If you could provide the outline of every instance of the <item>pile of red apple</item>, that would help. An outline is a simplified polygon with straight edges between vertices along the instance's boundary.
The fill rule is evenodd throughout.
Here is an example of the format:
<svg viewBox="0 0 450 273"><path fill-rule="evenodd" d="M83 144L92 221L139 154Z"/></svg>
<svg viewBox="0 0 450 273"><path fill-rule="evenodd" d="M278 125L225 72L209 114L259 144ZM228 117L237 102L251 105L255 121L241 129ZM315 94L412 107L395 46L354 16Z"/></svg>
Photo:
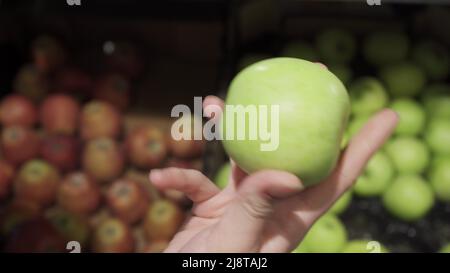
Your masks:
<svg viewBox="0 0 450 273"><path fill-rule="evenodd" d="M80 242L82 252L161 252L180 226L189 203L180 192L157 192L147 179L149 169L170 166L189 168L200 168L197 163L203 148L200 143L188 141L173 141L167 131L149 123L125 131L130 83L137 71L136 57L130 61L122 56L109 59L107 63L111 67L120 68L93 81L87 73L67 66L65 60L66 53L58 42L48 37L40 37L33 45L33 63L20 70L15 81L15 91L1 100L0 105L0 247L5 252L68 252L68 241ZM48 92L52 87L55 92Z"/></svg>

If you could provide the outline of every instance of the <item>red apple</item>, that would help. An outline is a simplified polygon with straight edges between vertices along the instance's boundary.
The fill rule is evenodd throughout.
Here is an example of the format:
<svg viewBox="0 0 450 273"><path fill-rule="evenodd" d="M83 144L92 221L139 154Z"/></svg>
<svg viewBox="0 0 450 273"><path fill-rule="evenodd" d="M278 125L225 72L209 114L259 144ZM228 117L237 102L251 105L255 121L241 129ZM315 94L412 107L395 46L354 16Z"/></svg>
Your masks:
<svg viewBox="0 0 450 273"><path fill-rule="evenodd" d="M182 127L182 131L183 135L187 135L189 137L186 139L176 140L174 136L169 136L168 141L171 153L178 158L191 158L200 156L204 150L205 142L204 140L194 140L194 129L198 128L193 127L195 123L202 124L202 119L192 116L184 116L176 122L182 122L179 124L187 125ZM190 123L191 127L185 127ZM199 129L202 130L201 126Z"/></svg>
<svg viewBox="0 0 450 273"><path fill-rule="evenodd" d="M89 96L92 90L93 82L92 78L86 73L76 68L68 67L58 72L56 78L55 89L60 91L66 93L76 96L81 95L81 97Z"/></svg>
<svg viewBox="0 0 450 273"><path fill-rule="evenodd" d="M169 243L169 241L167 240L156 240L151 242L146 245L142 252L145 253L161 253L168 247Z"/></svg>
<svg viewBox="0 0 450 273"><path fill-rule="evenodd" d="M185 208L189 207L192 203L190 199L182 192L177 190L170 189L164 191L163 194L166 199L170 200L175 203L179 205L180 207Z"/></svg>
<svg viewBox="0 0 450 273"><path fill-rule="evenodd" d="M62 234L67 241L78 241L82 246L82 250L86 246L90 233L90 228L89 224L88 219L82 216L68 212L59 208L54 208L46 212L46 219L48 219L56 229L56 230Z"/></svg>
<svg viewBox="0 0 450 273"><path fill-rule="evenodd" d="M48 36L40 36L33 42L32 47L32 55L33 61L37 69L42 73L47 73L55 71L58 68L64 63L66 55L64 48L58 40L52 37Z"/></svg>
<svg viewBox="0 0 450 273"><path fill-rule="evenodd" d="M14 165L18 165L26 161L37 157L39 153L39 149L40 141L38 137L35 132L30 129L23 127L13 126L11 127L7 127L3 129L1 141L1 147L5 160Z"/></svg>
<svg viewBox="0 0 450 273"><path fill-rule="evenodd" d="M183 221L184 217L183 213L179 207L171 201L165 199L161 199L153 202L149 207L147 213L145 217L144 227L146 236L148 240L164 240L162 239L170 240L173 236L178 230Z"/></svg>
<svg viewBox="0 0 450 273"><path fill-rule="evenodd" d="M58 94L47 97L43 102L40 109L40 119L43 127L48 133L63 134L71 135L75 133L78 127L78 120L80 109L78 102L73 98L66 95Z"/></svg>
<svg viewBox="0 0 450 273"><path fill-rule="evenodd" d="M89 176L81 172L75 172L67 175L63 180L58 189L57 196L57 200L59 205L63 208L70 212L78 214L87 214L91 213L96 210L100 203L101 195L99 187Z"/></svg>
<svg viewBox="0 0 450 273"><path fill-rule="evenodd" d="M113 47L109 47L110 50L106 51L106 63L109 67L109 70L121 73L130 79L134 79L140 76L142 72L144 64L143 63L143 59L140 53L136 47L132 43L124 41L118 41L116 42L108 42Z"/></svg>
<svg viewBox="0 0 450 273"><path fill-rule="evenodd" d="M89 140L100 137L108 137L115 138L119 136L121 130L122 124L122 118L119 112L110 103L98 101L91 101L83 107L80 119L81 132L81 136L83 140Z"/></svg>
<svg viewBox="0 0 450 273"><path fill-rule="evenodd" d="M0 159L0 200L7 198L11 190L12 178L13 180L14 174L14 168L12 165L5 161Z"/></svg>
<svg viewBox="0 0 450 273"><path fill-rule="evenodd" d="M22 198L43 206L49 205L55 200L56 194L60 181L60 176L57 169L45 161L36 159L27 162L21 167L14 182L14 192L18 198Z"/></svg>
<svg viewBox="0 0 450 273"><path fill-rule="evenodd" d="M95 99L96 99L110 103L119 109L123 111L127 108L129 104L130 90L131 87L129 82L123 77L119 74L110 74L99 79L96 84L93 95Z"/></svg>
<svg viewBox="0 0 450 273"><path fill-rule="evenodd" d="M96 180L100 182L106 182L111 181L120 176L123 171L125 165L123 154L117 142L110 138L97 138L86 143L82 157L82 164L84 171Z"/></svg>
<svg viewBox="0 0 450 273"><path fill-rule="evenodd" d="M79 161L79 151L80 147L78 139L70 136L58 135L49 135L44 138L41 145L41 154L42 158L55 166L63 172L74 170L77 166Z"/></svg>
<svg viewBox="0 0 450 273"><path fill-rule="evenodd" d="M108 205L114 214L120 219L126 223L133 224L137 222L142 219L145 214L148 207L148 197L146 193L142 187L136 182L129 179L119 179L113 183L106 193L106 198Z"/></svg>
<svg viewBox="0 0 450 273"><path fill-rule="evenodd" d="M165 141L165 137L163 132L160 129L152 127L140 127L135 129L127 136L126 143L126 148L128 157L131 163L141 168L152 168L160 166L165 159L168 153Z"/></svg>
<svg viewBox="0 0 450 273"><path fill-rule="evenodd" d="M6 237L12 232L21 224L24 222L34 218L40 215L41 211L40 207L36 204L27 200L19 199L13 199L2 211L0 214L0 234Z"/></svg>
<svg viewBox="0 0 450 273"><path fill-rule="evenodd" d="M3 126L11 126L16 125L20 126L29 127L33 126L36 122L37 118L37 111L32 101L25 97L21 95L9 95L1 101L0 110L0 118Z"/></svg>
<svg viewBox="0 0 450 273"><path fill-rule="evenodd" d="M108 218L101 223L95 230L93 238L93 252L104 253L126 253L133 252L135 244L134 239L132 235L131 229L124 223L118 219L114 218Z"/></svg>
<svg viewBox="0 0 450 273"><path fill-rule="evenodd" d="M66 252L66 247L67 241L54 227L49 221L41 217L40 218L34 219L24 223L9 237L5 248L5 252L18 253L56 253Z"/></svg>
<svg viewBox="0 0 450 273"><path fill-rule="evenodd" d="M25 96L35 102L41 101L46 95L48 91L48 84L47 79L34 67L36 66L28 65L20 69L14 81L14 87L17 92Z"/></svg>

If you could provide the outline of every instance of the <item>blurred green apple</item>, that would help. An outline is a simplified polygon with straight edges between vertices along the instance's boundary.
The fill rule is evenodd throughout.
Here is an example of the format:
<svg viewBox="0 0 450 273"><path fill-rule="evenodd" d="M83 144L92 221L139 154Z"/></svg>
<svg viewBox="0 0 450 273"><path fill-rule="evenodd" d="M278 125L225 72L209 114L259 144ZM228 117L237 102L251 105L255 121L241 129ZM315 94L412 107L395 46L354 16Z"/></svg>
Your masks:
<svg viewBox="0 0 450 273"><path fill-rule="evenodd" d="M380 77L386 85L387 89L393 97L410 96L414 96L418 94L423 88L426 82L426 78L422 68L412 63L404 62L383 67L380 71Z"/></svg>
<svg viewBox="0 0 450 273"><path fill-rule="evenodd" d="M230 111L225 111L222 116L222 130L224 138L222 142L227 153L245 171L249 173L264 169L276 169L290 172L298 176L306 186L318 183L328 176L335 166L341 150L340 146L350 110L349 98L346 89L340 80L329 71L318 64L294 58L275 58L256 63L245 69L234 78L230 86L226 100L226 108L239 105L243 108L254 109L252 118L257 114L260 122L271 124L270 128L279 132L273 132L272 136L279 135L277 143L273 147L262 149L264 143L266 145L270 142L257 137L254 141L244 134L244 139L237 139L236 131L247 134L253 126L247 121L251 118L249 112L239 115L236 123L236 112ZM261 106L267 106L271 107L279 105L279 115L272 118L266 118L269 110L265 111L260 110ZM234 123L235 126L226 126L227 123Z"/></svg>
<svg viewBox="0 0 450 273"><path fill-rule="evenodd" d="M390 108L396 112L399 116L399 121L397 126L395 130L395 135L408 136L412 136L421 134L425 127L426 119L426 115L425 111L421 105L414 100L404 98L406 99L396 99L391 103Z"/></svg>
<svg viewBox="0 0 450 273"><path fill-rule="evenodd" d="M381 195L386 189L392 181L394 176L395 172L391 159L380 149L369 161L364 171L357 180L357 181L354 187L354 191L356 195L365 197Z"/></svg>
<svg viewBox="0 0 450 273"><path fill-rule="evenodd" d="M389 251L387 248L377 241L361 240L352 240L347 243L347 244L342 251L342 253L389 253Z"/></svg>
<svg viewBox="0 0 450 273"><path fill-rule="evenodd" d="M434 195L430 185L423 178L418 175L404 175L397 177L384 193L382 200L384 207L394 216L405 221L415 221L420 219L426 215L430 211L434 204Z"/></svg>
<svg viewBox="0 0 450 273"><path fill-rule="evenodd" d="M342 140L341 145L341 149L343 149L347 146L350 141L352 137L356 135L368 121L370 117L370 115L360 115L358 116L354 116L354 117L350 119L349 125L347 127Z"/></svg>
<svg viewBox="0 0 450 273"><path fill-rule="evenodd" d="M330 63L326 64L327 68L341 80L344 84L348 84L352 78L353 76L353 72L349 66L345 64L339 63Z"/></svg>
<svg viewBox="0 0 450 273"><path fill-rule="evenodd" d="M221 167L216 174L215 178L214 176L214 181L217 186L221 189L223 189L228 185L229 179L231 172L231 164L229 163L225 163L225 164L221 166Z"/></svg>
<svg viewBox="0 0 450 273"><path fill-rule="evenodd" d="M271 57L270 55L261 53L250 53L252 54L247 54L242 57L239 61L238 66L239 71L255 63L266 59L270 59Z"/></svg>
<svg viewBox="0 0 450 273"><path fill-rule="evenodd" d="M450 202L450 157L446 158L443 158L432 165L428 173L428 177L437 199L444 202Z"/></svg>
<svg viewBox="0 0 450 273"><path fill-rule="evenodd" d="M354 56L356 52L356 41L351 33L343 29L336 29L328 29L320 33L317 37L316 42L316 46L318 49L320 55L325 62L340 63L345 63L351 61Z"/></svg>
<svg viewBox="0 0 450 273"><path fill-rule="evenodd" d="M345 227L338 217L337 217L332 214L325 214L313 225L304 238L301 244L303 249L311 253L336 253L340 252L347 242L347 232Z"/></svg>
<svg viewBox="0 0 450 273"><path fill-rule="evenodd" d="M438 118L433 118L429 123L425 132L425 140L433 153L440 155L450 155L450 119Z"/></svg>
<svg viewBox="0 0 450 273"><path fill-rule="evenodd" d="M366 60L372 65L379 66L396 63L405 59L408 53L409 47L409 40L405 33L397 31L379 31L371 34L365 39L363 47L363 53Z"/></svg>
<svg viewBox="0 0 450 273"><path fill-rule="evenodd" d="M371 77L363 77L356 80L350 85L349 90L350 97L351 103L352 113L356 115L366 115L371 114L383 108L387 105L389 98L387 93L382 83L375 78Z"/></svg>
<svg viewBox="0 0 450 273"><path fill-rule="evenodd" d="M438 84L433 84L425 88L422 98L425 108L427 112L430 117L440 117L450 119L450 85L443 83L436 83Z"/></svg>
<svg viewBox="0 0 450 273"><path fill-rule="evenodd" d="M338 215L342 213L348 208L351 203L352 199L352 194L353 196L352 190L347 190L332 206L329 210L329 212L334 214Z"/></svg>
<svg viewBox="0 0 450 273"><path fill-rule="evenodd" d="M449 73L450 61L448 50L445 46L437 42L429 40L425 40L427 41L422 41L415 46L412 53L414 61L418 63L425 71L429 78L436 80L442 79L446 78Z"/></svg>
<svg viewBox="0 0 450 273"><path fill-rule="evenodd" d="M427 146L420 140L416 138L410 137L398 137L400 138L395 138L387 142L385 146L385 150L390 158L392 159L393 164L397 171L401 174L418 174L422 173L427 167L430 162L430 153Z"/></svg>
<svg viewBox="0 0 450 273"><path fill-rule="evenodd" d="M438 252L443 253L450 253L450 243L449 243L445 245L440 249L440 251Z"/></svg>
<svg viewBox="0 0 450 273"><path fill-rule="evenodd" d="M289 57L303 59L308 61L315 62L319 61L319 58L317 52L313 46L312 46L308 43L304 41L294 41L285 45L280 54L283 57Z"/></svg>

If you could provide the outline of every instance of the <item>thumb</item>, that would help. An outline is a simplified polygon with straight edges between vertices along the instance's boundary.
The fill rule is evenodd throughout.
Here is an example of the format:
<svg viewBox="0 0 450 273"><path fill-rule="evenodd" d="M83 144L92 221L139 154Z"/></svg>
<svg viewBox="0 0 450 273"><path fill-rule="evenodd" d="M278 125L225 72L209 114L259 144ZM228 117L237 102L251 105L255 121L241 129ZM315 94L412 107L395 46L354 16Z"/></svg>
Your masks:
<svg viewBox="0 0 450 273"><path fill-rule="evenodd" d="M289 197L301 191L304 187L300 180L294 175L286 172L272 170L268 171L260 171L245 178L238 186L236 196L214 230L211 232L209 240L214 251L223 252L254 252L260 249L262 233L268 217L272 217L273 205L275 201Z"/></svg>

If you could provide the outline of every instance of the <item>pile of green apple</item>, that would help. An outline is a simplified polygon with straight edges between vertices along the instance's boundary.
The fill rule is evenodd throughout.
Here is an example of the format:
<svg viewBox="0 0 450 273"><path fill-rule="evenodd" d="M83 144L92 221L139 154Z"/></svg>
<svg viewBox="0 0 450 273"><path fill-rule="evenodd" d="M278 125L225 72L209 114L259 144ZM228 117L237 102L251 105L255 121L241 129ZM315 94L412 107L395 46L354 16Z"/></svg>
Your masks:
<svg viewBox="0 0 450 273"><path fill-rule="evenodd" d="M349 122L341 145L343 150L351 139L374 113L384 108L391 108L398 113L400 120L394 134L378 152L371 159L351 190L345 193L334 205L328 214L317 221L295 252L370 252L364 240L348 241L348 237L344 226L336 216L345 211L350 204L354 194L359 198L378 197L387 212L401 221L415 222L425 217L437 202L450 203L450 85L449 81L450 59L449 49L445 45L430 39L412 40L405 32L394 30L373 32L368 34L360 41L349 31L342 29L327 29L317 35L314 43L303 40L297 40L287 43L278 56L297 58L325 64L346 86L350 95L351 111ZM247 54L238 65L240 71L255 62L272 57L266 54ZM222 187L228 182L229 166L225 166L217 176L216 181ZM381 246L381 252L387 252L386 248ZM361 75L360 70L370 71Z"/></svg>

